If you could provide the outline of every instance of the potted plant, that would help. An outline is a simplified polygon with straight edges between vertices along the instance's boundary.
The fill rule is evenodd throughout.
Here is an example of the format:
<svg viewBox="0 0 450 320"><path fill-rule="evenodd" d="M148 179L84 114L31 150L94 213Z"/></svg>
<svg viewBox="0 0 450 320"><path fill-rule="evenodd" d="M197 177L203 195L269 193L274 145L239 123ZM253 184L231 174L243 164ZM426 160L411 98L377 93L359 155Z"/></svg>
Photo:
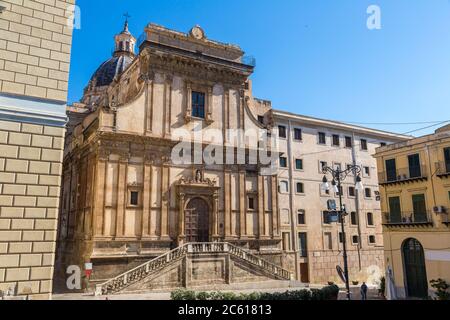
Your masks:
<svg viewBox="0 0 450 320"><path fill-rule="evenodd" d="M352 284L356 286L359 284L359 281L352 281Z"/></svg>
<svg viewBox="0 0 450 320"><path fill-rule="evenodd" d="M440 278L439 279L430 281L431 287L435 289L436 291L435 293L437 301L438 300L450 300L450 292L447 291L450 287L446 282L446 281Z"/></svg>

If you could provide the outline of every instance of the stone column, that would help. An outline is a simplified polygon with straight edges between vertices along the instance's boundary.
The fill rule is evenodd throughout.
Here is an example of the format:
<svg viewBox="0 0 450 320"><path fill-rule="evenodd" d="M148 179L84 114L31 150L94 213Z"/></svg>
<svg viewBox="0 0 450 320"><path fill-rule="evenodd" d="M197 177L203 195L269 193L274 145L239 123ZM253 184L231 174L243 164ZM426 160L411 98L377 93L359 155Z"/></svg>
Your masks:
<svg viewBox="0 0 450 320"><path fill-rule="evenodd" d="M258 233L259 238L263 238L265 234L265 223L264 218L265 214L264 209L264 177L260 175L258 175L258 219L259 235Z"/></svg>
<svg viewBox="0 0 450 320"><path fill-rule="evenodd" d="M232 223L231 222L231 171L227 169L226 168L224 175L224 203L225 201L224 208L224 233L225 239L227 239L231 236L232 232L231 227Z"/></svg>
<svg viewBox="0 0 450 320"><path fill-rule="evenodd" d="M213 241L219 240L220 238L220 236L218 232L218 227L219 221L218 217L219 211L219 196L218 191L215 191L212 198L213 204L213 229L213 233L212 235Z"/></svg>
<svg viewBox="0 0 450 320"><path fill-rule="evenodd" d="M178 245L182 245L184 243L185 239L185 209L184 211L185 205L185 197L186 197L185 193L179 193L178 205L179 209L178 230Z"/></svg>
<svg viewBox="0 0 450 320"><path fill-rule="evenodd" d="M170 131L171 105L171 97L172 89L173 77L170 75L165 75L164 99L164 103L163 128L164 136L170 136L171 130Z"/></svg>
<svg viewBox="0 0 450 320"><path fill-rule="evenodd" d="M213 120L212 120L213 96L213 89L212 87L208 87L207 92L207 99L206 108L207 106L206 115L206 122L208 123L212 123Z"/></svg>
<svg viewBox="0 0 450 320"><path fill-rule="evenodd" d="M161 172L162 176L161 181L162 186L161 187L161 195L162 193L161 202L161 240L169 240L169 209L170 201L169 182L170 184L169 177L169 164L167 161L163 161Z"/></svg>
<svg viewBox="0 0 450 320"><path fill-rule="evenodd" d="M152 160L146 157L144 165L143 194L143 203L142 226L142 233L141 237L144 239L146 238L150 238L151 234L150 235L151 219L151 195L152 173Z"/></svg>
<svg viewBox="0 0 450 320"><path fill-rule="evenodd" d="M107 155L99 154L97 161L97 168L96 175L97 173L96 182L95 192L93 195L94 207L94 211L93 234L94 238L102 237L105 235L104 232L105 196L106 179L107 169Z"/></svg>
<svg viewBox="0 0 450 320"><path fill-rule="evenodd" d="M188 122L191 120L192 116L192 90L191 83L188 81L186 81L186 106L185 121Z"/></svg>
<svg viewBox="0 0 450 320"><path fill-rule="evenodd" d="M271 236L274 238L278 236L279 236L279 232L278 225L279 227L278 220L278 205L277 200L278 194L277 177L272 175L271 180L271 195L272 209L271 207L272 215L272 221Z"/></svg>
<svg viewBox="0 0 450 320"><path fill-rule="evenodd" d="M239 198L240 220L240 236L241 238L246 236L246 202L245 181L245 172L240 170L239 175Z"/></svg>
<svg viewBox="0 0 450 320"><path fill-rule="evenodd" d="M117 195L116 220L116 232L115 237L124 237L125 221L125 213L127 194L127 182L128 160L129 159L128 155L121 155L119 162L118 183Z"/></svg>
<svg viewBox="0 0 450 320"><path fill-rule="evenodd" d="M149 73L146 78L145 105L145 133L148 134L152 132L153 109L153 99L154 77L154 73Z"/></svg>

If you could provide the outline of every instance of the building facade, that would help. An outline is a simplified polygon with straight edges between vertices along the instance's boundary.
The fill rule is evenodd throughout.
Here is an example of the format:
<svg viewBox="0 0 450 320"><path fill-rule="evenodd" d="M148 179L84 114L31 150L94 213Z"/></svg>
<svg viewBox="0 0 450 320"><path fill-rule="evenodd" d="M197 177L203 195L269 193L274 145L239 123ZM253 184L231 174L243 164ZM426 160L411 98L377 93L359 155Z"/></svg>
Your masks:
<svg viewBox="0 0 450 320"><path fill-rule="evenodd" d="M339 204L339 194L331 190L327 192L320 189L324 174L321 168L326 167L346 169L350 165L360 166L364 192L355 189L356 176L352 174L347 177L343 183L342 198L348 215L345 219L345 234L349 265L349 279L360 283L364 281L370 284L377 284L384 273L383 254L383 244L376 160L373 156L376 148L382 145L404 140L409 137L336 122L287 113L282 111L274 111L275 124L283 133L279 135L281 158L278 180L280 186L279 195L279 208L281 220L280 226L283 240L283 250L291 264L290 270L294 270L300 281L314 283L341 282L336 269L339 264L343 269L343 237L340 223L331 223L326 214L328 200L334 200Z"/></svg>
<svg viewBox="0 0 450 320"><path fill-rule="evenodd" d="M377 149L376 157L378 163L382 213L383 211L383 230L385 246L385 264L391 269L398 296L426 298L434 294L429 282L440 278L450 283L450 231L449 227L450 195L450 126L438 130L433 134Z"/></svg>
<svg viewBox="0 0 450 320"><path fill-rule="evenodd" d="M361 164L369 168L365 182L372 188L369 196L354 209L357 194L349 197L349 209L355 210L365 224L364 214L372 211L373 217L369 226L352 227L362 240L362 247L351 256L351 265L360 265L352 270L352 275L364 280L378 271L369 266L383 267L379 204L374 200L377 184L375 163L370 153L382 142L398 142L407 138L394 134L284 113L273 109L270 102L253 97L251 77L255 65L238 46L208 40L203 29L196 26L188 34L149 24L137 42L125 24L124 30L116 36L114 56L100 66L87 86L81 102L69 110L71 120L64 161L62 204L59 225L59 240L57 261L60 279L64 279L65 265L93 262L94 272L92 280L102 282L186 243L226 242L246 250L288 270L299 280L321 283L337 279L331 271L341 261L341 253L335 239L337 228L322 223L322 212L330 195L319 195L319 185L322 178L320 161ZM207 268L195 273L213 277L220 268L213 260ZM330 146L330 133L339 134L340 145ZM297 223L300 209L306 213L306 223ZM323 248L324 235L333 242L328 251ZM224 161L211 163L202 158L205 154ZM343 145L345 136L352 136L351 148ZM189 163L174 161L179 156L194 159ZM297 158L303 160L302 169L294 170ZM294 127L302 129L300 141L293 141L297 136ZM318 132L325 133L325 143L318 143ZM363 140L367 143L363 152L355 146ZM299 244L297 237L304 237L301 232L307 232L306 241ZM302 182L304 189L294 192L297 181ZM323 156L303 157L305 153L323 153ZM260 152L266 151L270 162L263 161ZM366 243L369 236L376 236L373 244ZM180 140L189 148L178 150ZM139 48L139 54L134 53L135 43ZM200 163L194 160L200 153ZM246 136L250 132L257 135Z"/></svg>
<svg viewBox="0 0 450 320"><path fill-rule="evenodd" d="M51 298L56 240L56 233L60 192L65 126L67 118L65 114L72 34L71 19L74 9L75 0L32 0L2 0L0 4L2 8L0 15L0 289L4 295L27 297L31 299L47 299Z"/></svg>

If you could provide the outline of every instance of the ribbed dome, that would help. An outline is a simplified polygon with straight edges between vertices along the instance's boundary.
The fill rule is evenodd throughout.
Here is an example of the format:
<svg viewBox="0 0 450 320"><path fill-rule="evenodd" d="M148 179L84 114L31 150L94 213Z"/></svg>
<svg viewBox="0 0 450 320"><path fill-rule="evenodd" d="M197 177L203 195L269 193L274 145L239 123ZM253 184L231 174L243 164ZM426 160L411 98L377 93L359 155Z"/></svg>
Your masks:
<svg viewBox="0 0 450 320"><path fill-rule="evenodd" d="M106 86L110 85L116 76L118 76L132 63L133 59L130 55L118 55L111 58L105 62L99 67L91 78L90 83L93 87L99 87Z"/></svg>

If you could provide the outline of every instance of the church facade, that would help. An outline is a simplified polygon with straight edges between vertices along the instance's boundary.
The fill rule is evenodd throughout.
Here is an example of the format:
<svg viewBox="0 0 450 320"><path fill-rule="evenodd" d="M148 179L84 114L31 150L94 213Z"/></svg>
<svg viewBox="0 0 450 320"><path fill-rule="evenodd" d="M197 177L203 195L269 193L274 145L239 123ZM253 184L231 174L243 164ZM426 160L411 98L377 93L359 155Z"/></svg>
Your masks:
<svg viewBox="0 0 450 320"><path fill-rule="evenodd" d="M302 178L300 170L289 172L285 170L286 164L292 168L302 160L309 165L318 162L294 158L293 144L286 141L286 129L290 137L299 138L290 123L305 126L304 137L315 135L321 127L326 132L355 132L369 140L369 145L402 141L405 137L374 130L351 126L337 126L331 122L295 117L273 110L270 102L253 98L251 77L255 65L238 46L208 40L203 29L197 26L188 33L178 32L150 23L138 41L130 34L127 23L124 30L115 37L116 47L113 57L101 65L88 84L81 102L68 110L70 119L65 151L56 263L63 279L65 266L90 262L94 266L93 280L101 282L187 243L225 242L244 249L292 272L293 277L306 282L322 282L333 279L331 272L314 273L319 259L316 251L325 251L323 232L334 234L321 220L326 200L319 195L320 169L315 168L314 177ZM296 216L299 209L305 207L301 201L307 202L311 218L310 233L316 239L300 245L297 237L303 232ZM318 189L313 193L304 195L294 182L303 179ZM342 165L353 163L351 151L337 155ZM339 262L341 252L338 246L331 246L329 256ZM383 267L382 240L378 243L379 259L373 259L373 264ZM297 150L316 149L317 142L311 138ZM310 258L301 251L304 246L312 249ZM364 153L369 167L375 166L374 160ZM330 257L323 269L334 270ZM378 206L375 199L371 199L374 213ZM366 273L360 272L359 279L365 279ZM135 54L135 46L139 46L139 54ZM375 175L371 184L377 185ZM382 224L376 220L377 228Z"/></svg>

